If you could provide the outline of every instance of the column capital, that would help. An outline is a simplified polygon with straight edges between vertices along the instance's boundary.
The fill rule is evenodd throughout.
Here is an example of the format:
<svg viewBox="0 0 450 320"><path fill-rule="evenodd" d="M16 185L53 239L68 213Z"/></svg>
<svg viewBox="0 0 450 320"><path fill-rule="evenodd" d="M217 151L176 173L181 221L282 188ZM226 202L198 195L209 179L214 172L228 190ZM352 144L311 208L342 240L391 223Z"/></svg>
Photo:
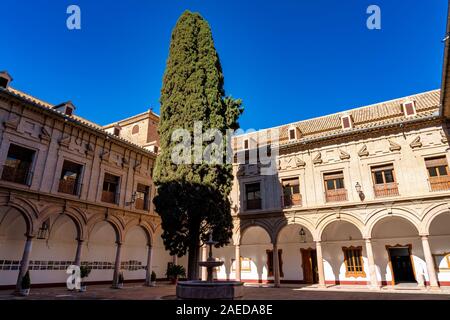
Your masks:
<svg viewBox="0 0 450 320"><path fill-rule="evenodd" d="M120 246L122 245L122 241L116 241L117 246L121 247Z"/></svg>
<svg viewBox="0 0 450 320"><path fill-rule="evenodd" d="M364 240L366 242L371 242L372 238L370 237L365 237Z"/></svg>
<svg viewBox="0 0 450 320"><path fill-rule="evenodd" d="M428 239L429 238L429 234L420 234L418 235L422 238L420 239Z"/></svg>

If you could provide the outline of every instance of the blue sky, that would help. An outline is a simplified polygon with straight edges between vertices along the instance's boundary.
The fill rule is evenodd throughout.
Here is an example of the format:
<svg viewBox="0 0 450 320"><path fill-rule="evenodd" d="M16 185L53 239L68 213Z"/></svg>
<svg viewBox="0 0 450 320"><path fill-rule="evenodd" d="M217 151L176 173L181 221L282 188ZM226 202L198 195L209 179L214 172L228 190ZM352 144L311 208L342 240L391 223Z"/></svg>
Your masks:
<svg viewBox="0 0 450 320"><path fill-rule="evenodd" d="M0 23L3 47L0 51L0 70L8 70L15 79L11 85L51 103L73 100L79 115L101 124L106 124L145 111L151 106L159 113L159 97L172 28L180 14L186 9L200 12L210 23L224 71L226 93L244 100L245 112L240 120L241 127L259 129L278 125L433 89L440 88L444 44L440 42L445 35L447 0L379 0L375 1L355 0L275 0L129 0L125 1L87 0L16 0L3 2ZM66 9L72 3L81 7L81 30L70 31L66 27ZM381 30L366 29L366 8L374 3L381 8Z"/></svg>

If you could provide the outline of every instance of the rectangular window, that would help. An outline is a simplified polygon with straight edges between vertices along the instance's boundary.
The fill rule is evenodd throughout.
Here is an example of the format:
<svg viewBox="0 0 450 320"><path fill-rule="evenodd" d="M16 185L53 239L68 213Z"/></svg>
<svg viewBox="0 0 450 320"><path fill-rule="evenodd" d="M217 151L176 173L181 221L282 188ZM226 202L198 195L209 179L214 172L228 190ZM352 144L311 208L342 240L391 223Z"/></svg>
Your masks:
<svg viewBox="0 0 450 320"><path fill-rule="evenodd" d="M249 143L248 139L245 139L244 142L244 149L247 150L249 149Z"/></svg>
<svg viewBox="0 0 450 320"><path fill-rule="evenodd" d="M415 114L415 106L414 102L407 102L403 104L403 109L405 117L406 116L411 116Z"/></svg>
<svg viewBox="0 0 450 320"><path fill-rule="evenodd" d="M267 257L268 275L270 277L274 276L273 261L273 250L266 250ZM280 277L284 277L283 268L282 269L283 264L282 259L282 249L278 249L278 255L279 269Z"/></svg>
<svg viewBox="0 0 450 320"><path fill-rule="evenodd" d="M399 194L398 190L398 186L395 180L394 168L392 164L388 164L390 165L376 166L372 167L371 170L373 178L374 186L374 192L376 197L398 196Z"/></svg>
<svg viewBox="0 0 450 320"><path fill-rule="evenodd" d="M290 129L289 130L289 140L295 140L296 138L296 133L294 128Z"/></svg>
<svg viewBox="0 0 450 320"><path fill-rule="evenodd" d="M292 178L288 179L283 179L282 181L283 195L283 206L286 207L297 205L301 205L301 196L300 192L299 179L297 178Z"/></svg>
<svg viewBox="0 0 450 320"><path fill-rule="evenodd" d="M431 189L431 191L435 191L450 190L450 179L448 165L447 161L446 156L439 156L441 157L425 158L425 162L429 177L429 181Z"/></svg>
<svg viewBox="0 0 450 320"><path fill-rule="evenodd" d="M149 210L149 193L150 187L142 184L137 183L137 188L135 202L135 208L139 210Z"/></svg>
<svg viewBox="0 0 450 320"><path fill-rule="evenodd" d="M59 185L58 192L74 195L79 195L81 187L81 174L83 166L82 165L65 160L63 164Z"/></svg>
<svg viewBox="0 0 450 320"><path fill-rule="evenodd" d="M344 181L344 176L342 171L337 171L339 172L325 173L324 175L325 193L327 202L342 201L347 200L347 192L345 188Z"/></svg>
<svg viewBox="0 0 450 320"><path fill-rule="evenodd" d="M249 210L261 209L262 208L261 197L260 187L260 183L251 183L253 184L249 184L245 185L246 199L246 209Z"/></svg>
<svg viewBox="0 0 450 320"><path fill-rule="evenodd" d="M2 180L13 182L26 185L30 185L32 175L31 168L35 153L35 151L13 144L11 144L8 151L7 158L3 167Z"/></svg>
<svg viewBox="0 0 450 320"><path fill-rule="evenodd" d="M362 256L362 247L355 247L344 247L342 248L344 255L344 260L346 268L346 277L365 277L366 275L364 271L363 261Z"/></svg>
<svg viewBox="0 0 450 320"><path fill-rule="evenodd" d="M104 178L103 186L102 195L101 201L109 203L118 204L119 196L119 184L120 178L117 176L107 173L105 173Z"/></svg>

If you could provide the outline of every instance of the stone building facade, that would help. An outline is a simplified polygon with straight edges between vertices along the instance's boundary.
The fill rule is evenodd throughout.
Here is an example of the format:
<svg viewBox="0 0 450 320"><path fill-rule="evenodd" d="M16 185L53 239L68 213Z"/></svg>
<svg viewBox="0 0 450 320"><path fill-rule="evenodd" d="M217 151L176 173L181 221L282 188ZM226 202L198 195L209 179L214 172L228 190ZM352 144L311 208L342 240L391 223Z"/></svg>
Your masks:
<svg viewBox="0 0 450 320"><path fill-rule="evenodd" d="M28 268L33 285L64 284L67 278L66 269L70 264L89 265L92 269L88 282L117 282L119 272L123 273L125 280L150 280L150 273L153 269L159 278L165 277L166 265L171 259L164 249L160 236L160 218L155 212L151 201L155 191L151 175L156 155L157 137L155 137L157 119L151 111L123 122L123 132L117 133L77 116L75 107L70 101L55 106L10 87L11 77L7 72L1 72L0 78L0 288L17 285ZM143 128L138 133L131 134L133 121ZM140 137L134 140L128 136L122 137L128 130L133 137Z"/></svg>
<svg viewBox="0 0 450 320"><path fill-rule="evenodd" d="M232 192L236 230L233 239L234 245L220 250L219 257L227 263L216 275L220 278L235 278L250 282L317 283L322 286L330 284L367 284L374 288L406 282L434 288L450 284L450 173L448 168L449 146L447 121L439 114L440 90L424 93L318 118L269 129L280 138L274 146L278 149L276 174L261 175L261 164L235 163L235 186ZM259 132L237 136L235 143L236 152L248 152L257 143ZM259 147L265 150L268 141L262 141ZM241 266L234 263L241 258Z"/></svg>

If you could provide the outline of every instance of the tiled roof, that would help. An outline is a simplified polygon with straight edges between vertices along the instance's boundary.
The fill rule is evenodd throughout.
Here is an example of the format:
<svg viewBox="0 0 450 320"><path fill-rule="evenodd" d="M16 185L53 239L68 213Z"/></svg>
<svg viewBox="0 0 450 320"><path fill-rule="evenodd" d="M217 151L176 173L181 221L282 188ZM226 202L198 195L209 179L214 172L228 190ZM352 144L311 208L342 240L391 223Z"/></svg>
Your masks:
<svg viewBox="0 0 450 320"><path fill-rule="evenodd" d="M41 107L51 110L56 113L60 114L62 116L72 119L80 124L100 132L131 146L135 148L138 148L147 153L152 153L147 149L143 148L143 147L129 141L120 137L113 135L104 130L103 127L95 123L85 119L79 116L75 115L68 116L56 110L52 104L36 98L30 95L18 90L8 86L7 91L18 97L22 99L30 102Z"/></svg>
<svg viewBox="0 0 450 320"><path fill-rule="evenodd" d="M382 125L389 125L403 120L408 121L428 117L435 114L439 111L440 95L440 89L430 91L362 107L354 109L346 110L333 114L311 119L296 122L276 127L263 130L261 131L271 131L278 130L280 145L287 144L335 135L340 133L356 131L367 128L371 128ZM402 108L402 103L406 101L414 101L416 108L416 115L405 117ZM345 115L350 115L353 125L352 129L343 130L341 122L341 117ZM298 139L293 141L288 141L288 132L290 128L297 128ZM236 142L244 136L238 136L234 143L237 148ZM243 135L250 136L253 134Z"/></svg>

